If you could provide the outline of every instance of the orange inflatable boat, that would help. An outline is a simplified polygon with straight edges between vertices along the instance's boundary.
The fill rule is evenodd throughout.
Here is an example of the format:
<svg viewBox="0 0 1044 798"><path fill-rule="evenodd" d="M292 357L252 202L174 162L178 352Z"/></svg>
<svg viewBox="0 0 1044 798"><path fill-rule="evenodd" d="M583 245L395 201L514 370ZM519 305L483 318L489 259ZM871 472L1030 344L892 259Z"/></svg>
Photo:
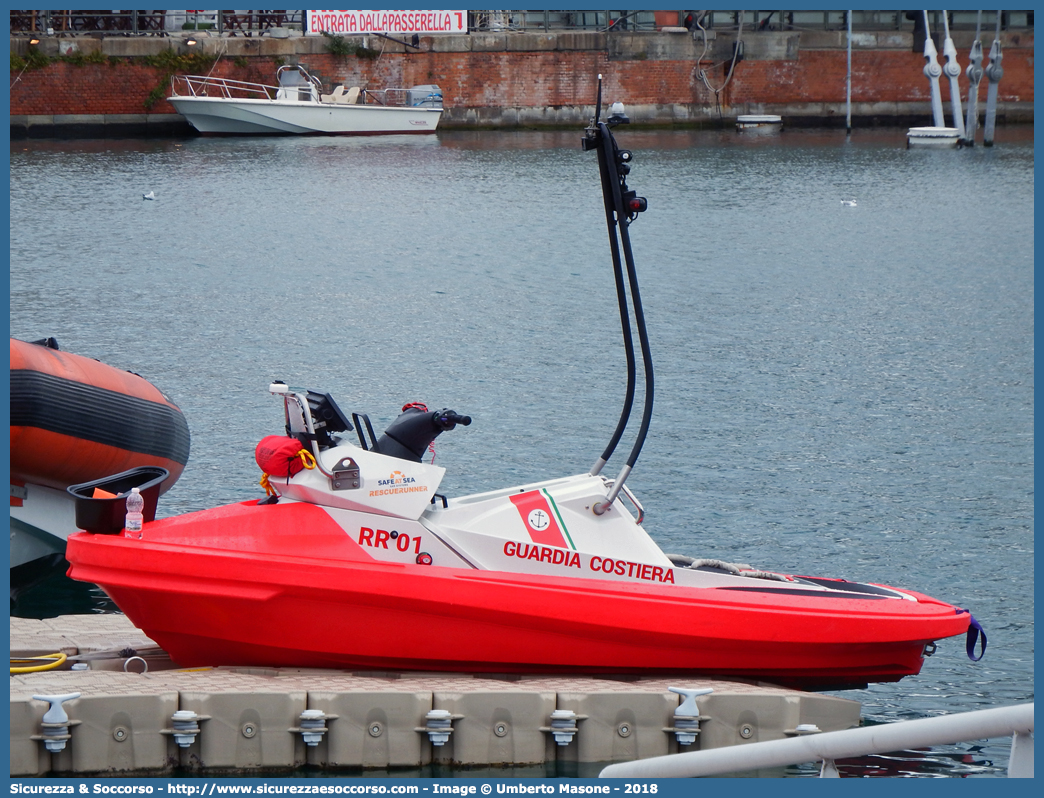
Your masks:
<svg viewBox="0 0 1044 798"><path fill-rule="evenodd" d="M53 337L32 344L11 338L10 347L11 584L34 581L38 572L61 562L67 536L76 530L72 501L65 490L68 486L144 466L159 467L169 472L159 489L165 492L178 480L189 457L190 437L187 423L179 407L144 378L86 357L60 351Z"/></svg>
<svg viewBox="0 0 1044 798"><path fill-rule="evenodd" d="M11 414L10 419L11 479L64 490L68 485L91 480L142 465L157 465L171 472L161 489L168 490L179 478L188 459L190 439L187 423L180 409L156 387L141 377L83 356L67 353L42 343L28 343L11 338L10 347Z"/></svg>

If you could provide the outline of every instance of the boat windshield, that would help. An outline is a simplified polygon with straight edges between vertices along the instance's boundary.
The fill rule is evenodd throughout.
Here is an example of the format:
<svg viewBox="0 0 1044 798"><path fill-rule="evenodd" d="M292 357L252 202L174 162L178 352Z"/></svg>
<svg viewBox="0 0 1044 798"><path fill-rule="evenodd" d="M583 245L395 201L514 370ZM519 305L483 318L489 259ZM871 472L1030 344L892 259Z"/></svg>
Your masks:
<svg viewBox="0 0 1044 798"><path fill-rule="evenodd" d="M278 72L278 78L279 86L285 88L306 86L309 82L302 73L297 69L285 69Z"/></svg>
<svg viewBox="0 0 1044 798"><path fill-rule="evenodd" d="M276 99L318 101L318 92L321 87L317 79L312 76L302 67L289 65L280 68L277 72L277 77L279 86L276 95Z"/></svg>

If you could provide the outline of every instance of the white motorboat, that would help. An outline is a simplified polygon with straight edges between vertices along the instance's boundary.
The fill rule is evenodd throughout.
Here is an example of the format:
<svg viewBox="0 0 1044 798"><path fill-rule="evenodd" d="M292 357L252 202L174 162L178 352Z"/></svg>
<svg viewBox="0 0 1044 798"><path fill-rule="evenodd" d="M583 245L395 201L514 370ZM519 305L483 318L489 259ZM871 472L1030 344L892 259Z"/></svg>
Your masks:
<svg viewBox="0 0 1044 798"><path fill-rule="evenodd" d="M277 86L271 86L215 77L178 75L172 77L170 103L199 133L214 135L334 135L430 134L435 132L443 110L442 90L435 85L365 90L355 87L336 86L330 94L324 94L321 82L301 65L283 65L277 71Z"/></svg>

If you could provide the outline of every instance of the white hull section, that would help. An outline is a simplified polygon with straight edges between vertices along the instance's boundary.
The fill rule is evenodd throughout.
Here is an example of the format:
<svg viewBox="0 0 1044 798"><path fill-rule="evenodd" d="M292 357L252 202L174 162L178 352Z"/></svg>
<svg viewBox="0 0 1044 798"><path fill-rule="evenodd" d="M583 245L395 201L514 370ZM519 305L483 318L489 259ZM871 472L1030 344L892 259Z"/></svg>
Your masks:
<svg viewBox="0 0 1044 798"><path fill-rule="evenodd" d="M20 507L10 506L11 525L10 564L12 568L55 554L64 554L68 536L76 531L74 501L66 492L27 483L25 487L26 495Z"/></svg>
<svg viewBox="0 0 1044 798"><path fill-rule="evenodd" d="M330 135L425 134L435 133L442 112L441 108L320 103L305 101L250 99L233 99L210 97L175 97L167 99L199 133L210 134L264 135L282 134L289 135L324 134Z"/></svg>

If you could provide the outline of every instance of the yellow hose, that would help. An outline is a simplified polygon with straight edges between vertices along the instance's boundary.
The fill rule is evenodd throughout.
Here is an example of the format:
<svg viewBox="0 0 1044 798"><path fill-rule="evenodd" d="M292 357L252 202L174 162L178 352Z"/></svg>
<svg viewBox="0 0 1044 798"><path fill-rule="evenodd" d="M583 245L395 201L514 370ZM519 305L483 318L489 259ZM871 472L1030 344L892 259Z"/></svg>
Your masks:
<svg viewBox="0 0 1044 798"><path fill-rule="evenodd" d="M16 674L36 672L49 670L57 668L63 664L67 659L67 655L61 652L57 652L52 654L36 657L20 659L11 659L12 664L13 662L23 663L44 660L53 660L44 664L23 666L10 666L10 674Z"/></svg>

